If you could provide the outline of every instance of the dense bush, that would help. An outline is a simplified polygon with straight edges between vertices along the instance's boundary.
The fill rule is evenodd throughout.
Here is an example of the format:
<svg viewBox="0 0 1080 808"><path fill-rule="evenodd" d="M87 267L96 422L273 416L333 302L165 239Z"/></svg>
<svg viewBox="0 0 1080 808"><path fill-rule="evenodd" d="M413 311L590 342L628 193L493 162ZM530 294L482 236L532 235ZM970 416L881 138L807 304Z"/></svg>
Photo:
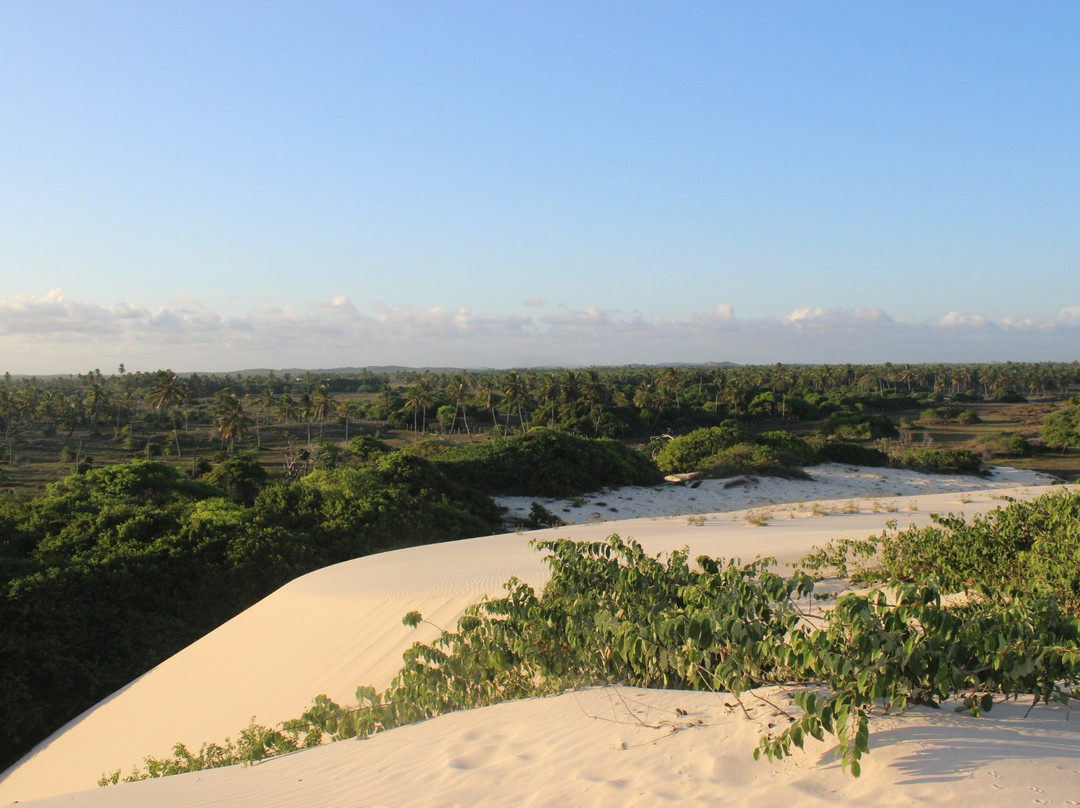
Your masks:
<svg viewBox="0 0 1080 808"><path fill-rule="evenodd" d="M819 423L819 432L823 437L836 436L842 438L867 440L898 437L899 431L895 424L886 416L876 413L863 413L837 412L824 419Z"/></svg>
<svg viewBox="0 0 1080 808"><path fill-rule="evenodd" d="M985 436L978 441L983 450L993 456L1000 456L1021 457L1031 455L1032 447L1025 436L1017 433L1003 434Z"/></svg>
<svg viewBox="0 0 1080 808"><path fill-rule="evenodd" d="M365 461L380 455L387 454L392 450L385 442L369 436L358 436L349 440L346 446L346 455L359 461Z"/></svg>
<svg viewBox="0 0 1080 808"><path fill-rule="evenodd" d="M952 405L944 405L922 411L920 415L920 420L929 422L944 423L971 424L980 422L979 416L972 410Z"/></svg>
<svg viewBox="0 0 1080 808"><path fill-rule="evenodd" d="M741 443L706 458L700 462L700 470L709 478L726 478L744 474L767 476L779 476L793 478L808 478L807 474L799 468L798 460L795 456L771 447L749 443Z"/></svg>
<svg viewBox="0 0 1080 808"><path fill-rule="evenodd" d="M798 465L808 466L822 462L817 449L810 443L804 439L790 432L784 431L769 431L758 434L754 439L755 443L775 449L794 458Z"/></svg>
<svg viewBox="0 0 1080 808"><path fill-rule="evenodd" d="M726 420L717 426L694 430L686 435L676 437L665 444L656 457L656 463L660 470L666 473L690 472L701 469L705 461L723 451L732 448L737 444L746 442L748 437L740 422L733 420Z"/></svg>
<svg viewBox="0 0 1080 808"><path fill-rule="evenodd" d="M218 464L202 477L203 482L222 488L233 501L247 505L252 504L260 490L264 487L268 479L268 474L254 455L243 454L229 458Z"/></svg>
<svg viewBox="0 0 1080 808"><path fill-rule="evenodd" d="M1063 454L1068 448L1080 445L1080 397L1072 397L1066 406L1048 415L1045 419L1040 432L1045 446L1060 449Z"/></svg>
<svg viewBox="0 0 1080 808"><path fill-rule="evenodd" d="M202 481L189 481L168 464L141 461L75 474L50 486L48 494L23 502L5 501L0 509L0 682L0 712L6 719L6 732L0 739L0 768L5 767L53 729L300 573L368 553L406 545L488 534L499 527L499 513L491 499L448 478L431 462L399 452L380 456L364 466L319 471L293 482L273 482L252 495L262 469L242 456L227 460L206 476L230 490Z"/></svg>
<svg viewBox="0 0 1080 808"><path fill-rule="evenodd" d="M804 439L785 431L768 431L751 438L737 421L728 420L715 427L703 428L673 439L662 446L657 455L657 464L661 471L670 473L699 471L710 477L720 478L746 474L806 477L799 467L820 462L817 450Z"/></svg>
<svg viewBox="0 0 1080 808"><path fill-rule="evenodd" d="M904 467L920 471L951 473L978 474L983 472L982 458L977 454L969 450L960 450L940 449L929 447L914 447L902 451L898 458L898 463Z"/></svg>
<svg viewBox="0 0 1080 808"><path fill-rule="evenodd" d="M605 487L624 485L653 485L661 480L653 463L644 455L614 440L605 438L586 438L536 427L524 434L467 444L451 444L434 441L420 442L409 448L409 452L430 456L448 478L488 494L562 497L585 493Z"/></svg>
<svg viewBox="0 0 1080 808"><path fill-rule="evenodd" d="M889 457L884 452L846 441L831 440L820 442L816 447L821 458L827 462L876 467L885 466L889 464Z"/></svg>
<svg viewBox="0 0 1080 808"><path fill-rule="evenodd" d="M1008 389L997 392L993 395L992 400L999 403L1027 403L1028 399L1017 391L1012 389Z"/></svg>

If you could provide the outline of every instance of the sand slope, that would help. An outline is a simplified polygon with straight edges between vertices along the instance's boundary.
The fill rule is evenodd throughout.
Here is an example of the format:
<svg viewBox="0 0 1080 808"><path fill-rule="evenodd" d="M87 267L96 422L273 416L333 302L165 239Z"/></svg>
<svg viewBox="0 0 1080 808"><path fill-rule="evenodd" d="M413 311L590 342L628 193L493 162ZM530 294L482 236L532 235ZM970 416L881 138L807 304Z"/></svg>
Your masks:
<svg viewBox="0 0 1080 808"><path fill-rule="evenodd" d="M539 585L547 571L527 540L538 537L601 538L613 532L638 539L653 554L687 545L693 554L745 558L768 554L790 563L831 538L861 537L878 532L890 518L904 525L929 523L929 513L983 513L1002 503L1001 496L1031 497L1048 489L1018 484L1038 480L1010 475L966 485L970 492L931 493L935 477L919 484L923 493L889 498L876 493L889 478L866 478L861 499L856 484L816 508L808 502L773 507L765 527L750 527L741 512L709 514L700 525L684 517L647 517L445 543L356 559L299 578L148 673L59 731L0 778L0 804L53 796L41 805L200 804L243 805L323 804L328 805L578 804L585 805L661 804L666 780L674 801L715 800L717 788L737 790L751 784L758 800L768 784L832 802L867 794L863 782L903 782L903 792L954 779L901 761L930 761L934 749L960 748L981 761L983 748L996 747L992 759L1015 756L1032 733L1050 732L1055 739L1039 747L1033 783L1077 773L1075 721L1062 730L1050 712L1021 725L998 718L982 719L979 730L994 737L962 744L944 741L976 730L952 717L907 715L875 739L874 765L856 785L817 764L830 747L823 745L800 762L774 768L748 760L758 728L725 712L721 699L701 695L652 693L641 699L661 712L679 707L703 716L704 724L657 740L656 731L590 718L600 710L588 699L612 699L608 691L494 707L394 731L368 741L332 745L246 769L202 773L62 798L54 796L92 787L104 771L128 770L146 754L165 755L178 740L196 749L201 742L233 736L252 718L271 725L301 713L318 692L348 703L358 683L385 686L399 667L401 652L417 639L430 639L435 629L408 630L399 620L412 609L449 628L465 606L486 594L496 595L511 574ZM666 768L633 760L640 743L654 755L674 750ZM960 764L965 783L985 768L970 761ZM832 469L833 475L892 474L875 470ZM491 788L521 788L520 799L507 797ZM897 752L890 738L915 744ZM695 489L671 489L673 498ZM778 503L782 488L767 492ZM829 484L814 489L827 498ZM616 743L614 733L631 733ZM1080 778L1073 792L1080 799Z"/></svg>
<svg viewBox="0 0 1080 808"><path fill-rule="evenodd" d="M1080 794L1080 722L1068 720L1064 709L1041 709L1024 719L1025 707L1011 704L996 706L991 717L978 719L920 708L902 716L875 720L871 737L872 749L857 780L839 771L833 743L810 743L806 751L776 764L751 760L759 724L726 707L723 695L617 688L567 694L553 699L520 701L440 717L362 741L342 742L257 764L173 777L29 803L33 806L91 806L185 808L193 805L250 806L523 806L802 805L984 805L989 806L1076 805ZM776 720L759 709L760 721Z"/></svg>

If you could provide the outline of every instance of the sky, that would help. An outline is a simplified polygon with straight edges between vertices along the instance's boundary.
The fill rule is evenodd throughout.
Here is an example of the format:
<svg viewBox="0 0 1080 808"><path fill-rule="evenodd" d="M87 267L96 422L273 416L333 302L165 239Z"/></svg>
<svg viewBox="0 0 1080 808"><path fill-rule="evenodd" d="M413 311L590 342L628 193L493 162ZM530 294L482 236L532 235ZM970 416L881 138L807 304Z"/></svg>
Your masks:
<svg viewBox="0 0 1080 808"><path fill-rule="evenodd" d="M1080 3L801 0L560 2L249 0L5 0L0 15L0 372L36 374L129 370L225 371L245 368L411 366L512 367L725 361L745 363L1072 361L1080 357Z"/></svg>

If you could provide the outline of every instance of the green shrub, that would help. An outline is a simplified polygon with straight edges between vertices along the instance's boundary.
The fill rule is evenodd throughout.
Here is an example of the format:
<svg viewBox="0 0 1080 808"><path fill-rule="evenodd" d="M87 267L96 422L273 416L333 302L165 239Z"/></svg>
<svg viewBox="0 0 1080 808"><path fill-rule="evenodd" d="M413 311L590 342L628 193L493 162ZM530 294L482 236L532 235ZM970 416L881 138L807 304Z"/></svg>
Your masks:
<svg viewBox="0 0 1080 808"><path fill-rule="evenodd" d="M977 454L969 450L952 450L927 447L918 447L904 450L897 460L904 467L920 471L948 473L979 474L983 472L982 458Z"/></svg>
<svg viewBox="0 0 1080 808"><path fill-rule="evenodd" d="M1032 448L1025 436L1018 434L1013 434L1008 437L1006 447L1009 454L1013 456L1027 456L1031 454Z"/></svg>
<svg viewBox="0 0 1080 808"><path fill-rule="evenodd" d="M1059 448L1063 454L1069 447L1080 445L1080 399L1073 397L1066 406L1048 415L1044 420L1041 430L1041 434L1044 445L1050 448Z"/></svg>
<svg viewBox="0 0 1080 808"><path fill-rule="evenodd" d="M346 446L345 453L351 458L361 461L365 461L380 455L386 454L392 451L391 447L382 441L370 436L358 436L350 439Z"/></svg>
<svg viewBox="0 0 1080 808"><path fill-rule="evenodd" d="M797 459L797 464L806 466L820 463L820 457L817 449L803 438L786 431L768 431L755 436L754 442L760 445L767 446L792 456Z"/></svg>
<svg viewBox="0 0 1080 808"><path fill-rule="evenodd" d="M769 476L780 476L792 478L808 478L807 474L798 467L798 458L794 456L768 446L741 443L712 455L701 462L701 470L710 478L725 478L745 474Z"/></svg>
<svg viewBox="0 0 1080 808"><path fill-rule="evenodd" d="M1006 456L1017 457L1028 456L1033 449L1024 435L1014 433L1012 434L1001 434L985 436L978 441L983 450L993 456Z"/></svg>
<svg viewBox="0 0 1080 808"><path fill-rule="evenodd" d="M202 475L202 481L223 489L232 501L247 505L253 504L259 492L268 480L268 474L255 456L248 454L242 454L225 460L219 463L208 472Z"/></svg>
<svg viewBox="0 0 1080 808"><path fill-rule="evenodd" d="M888 465L889 459L886 454L876 449L866 447L846 441L831 440L822 442L817 447L820 457L828 462L861 466L879 467Z"/></svg>
<svg viewBox="0 0 1080 808"><path fill-rule="evenodd" d="M1029 400L1024 396L1016 391L1011 389L997 392L993 395L992 401L1000 403L1025 403Z"/></svg>
<svg viewBox="0 0 1080 808"><path fill-rule="evenodd" d="M538 528L564 527L567 523L536 501L532 502L529 517L527 523L529 527Z"/></svg>
<svg viewBox="0 0 1080 808"><path fill-rule="evenodd" d="M694 430L686 435L677 437L665 444L656 457L656 463L660 470L666 473L675 473L695 471L704 468L705 461L721 452L747 440L748 436L739 422L729 418L717 426Z"/></svg>
<svg viewBox="0 0 1080 808"><path fill-rule="evenodd" d="M524 434L465 444L454 444L438 441L423 441L409 447L407 451L431 457L449 478L489 494L562 497L589 492L605 487L625 485L654 485L661 479L654 464L644 455L614 440L605 438L588 438L556 432L543 428L534 428Z"/></svg>
<svg viewBox="0 0 1080 808"><path fill-rule="evenodd" d="M836 542L805 560L803 567L865 582L931 580L950 592L987 589L1006 595L1017 588L1048 592L1074 614L1080 614L1080 494L1063 490L1025 502L1019 500L968 521L962 515L932 516L934 525L898 531L894 528L868 540Z"/></svg>
<svg viewBox="0 0 1080 808"><path fill-rule="evenodd" d="M899 432L896 426L887 416L876 413L862 413L836 412L819 422L819 434L824 437L835 436L853 439L871 440L888 437L897 437Z"/></svg>
<svg viewBox="0 0 1080 808"><path fill-rule="evenodd" d="M980 422L980 418L976 412L970 409L966 409L953 405L944 405L922 411L920 415L920 420L939 423L971 424Z"/></svg>
<svg viewBox="0 0 1080 808"><path fill-rule="evenodd" d="M923 421L938 422L946 422L953 421L960 412L960 408L952 405L944 405L924 410L920 413L919 420Z"/></svg>

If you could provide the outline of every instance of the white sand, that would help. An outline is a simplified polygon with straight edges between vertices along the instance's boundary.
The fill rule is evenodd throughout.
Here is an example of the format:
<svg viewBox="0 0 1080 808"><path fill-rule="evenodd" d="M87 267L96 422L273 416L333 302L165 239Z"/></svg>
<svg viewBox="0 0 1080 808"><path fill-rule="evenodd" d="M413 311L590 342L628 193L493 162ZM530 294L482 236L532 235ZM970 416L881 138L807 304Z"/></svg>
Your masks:
<svg viewBox="0 0 1080 808"><path fill-rule="evenodd" d="M526 520L534 501L568 524L621 520L646 516L705 514L733 511L785 503L821 500L890 498L949 492L962 493L1020 485L1045 485L1054 483L1052 478L1035 472L996 466L985 479L968 475L928 475L913 471L827 464L806 468L810 480L790 480L777 477L742 477L720 480L703 480L681 485L666 484L653 487L626 487L613 490L603 490L575 499L500 497L496 502L507 509L506 519L510 524Z"/></svg>
<svg viewBox="0 0 1080 808"><path fill-rule="evenodd" d="M1046 492L1034 475L1008 471L985 481L833 466L815 470L814 484L768 480L734 489L710 486L645 489L625 501L626 490L603 493L603 501L620 503L618 515L636 514L639 518L432 545L357 559L315 572L292 582L79 717L0 777L0 802L40 805L563 805L748 804L762 799L817 804L908 804L915 802L1002 806L1026 803L1080 804L1080 722L1064 722L1064 711L1041 709L1025 719L1010 705L981 720L922 710L878 720L860 780L839 773L830 743L813 744L806 755L775 765L749 759L759 726L723 708L723 696L631 690L632 699L650 707L649 722L701 720L678 731L637 726L611 690L503 705L443 717L364 741L334 744L250 767L199 773L101 790L93 786L103 771L128 770L145 755L166 755L177 740L195 749L204 741L235 737L251 717L270 725L300 714L319 692L349 703L357 684L386 685L399 666L401 653L416 639L431 639L434 629L412 630L400 625L403 614L412 609L449 628L464 607L485 594L496 594L511 574L539 585L547 571L527 540L536 537L601 538L613 532L637 539L653 554L687 545L694 554L750 559L767 554L789 563L834 537L866 537L894 518L902 526L929 523L929 513L986 513L1008 496L1026 498ZM772 501L766 526L748 527L744 513L718 512L759 506ZM702 519L666 515L680 511L707 515ZM676 706L688 711L687 719L672 714Z"/></svg>

